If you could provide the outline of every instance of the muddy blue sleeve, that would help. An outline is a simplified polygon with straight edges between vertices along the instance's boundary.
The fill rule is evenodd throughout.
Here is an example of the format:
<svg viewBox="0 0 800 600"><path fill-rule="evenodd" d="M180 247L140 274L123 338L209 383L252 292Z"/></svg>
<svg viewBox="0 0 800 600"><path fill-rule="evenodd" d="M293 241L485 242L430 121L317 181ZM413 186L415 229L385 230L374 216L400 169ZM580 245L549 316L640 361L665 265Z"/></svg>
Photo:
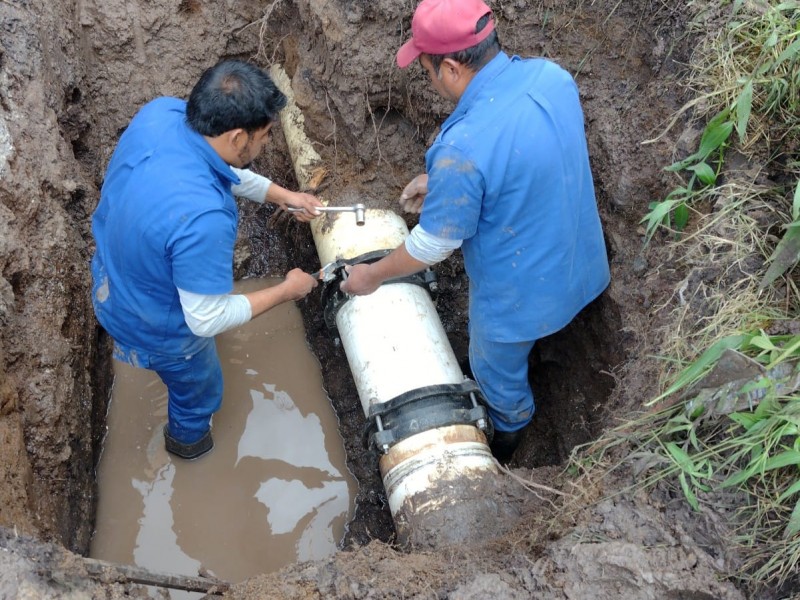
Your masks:
<svg viewBox="0 0 800 600"><path fill-rule="evenodd" d="M228 212L224 210L209 210L195 216L188 221L170 245L173 282L177 288L198 294L227 294L233 289L233 255L236 233L235 223Z"/></svg>
<svg viewBox="0 0 800 600"><path fill-rule="evenodd" d="M484 179L474 162L470 159L457 147L442 141L437 141L426 154L426 163L428 178L428 191L420 218L420 223L425 230L432 235L451 240L463 240L473 237L477 230L484 194Z"/></svg>

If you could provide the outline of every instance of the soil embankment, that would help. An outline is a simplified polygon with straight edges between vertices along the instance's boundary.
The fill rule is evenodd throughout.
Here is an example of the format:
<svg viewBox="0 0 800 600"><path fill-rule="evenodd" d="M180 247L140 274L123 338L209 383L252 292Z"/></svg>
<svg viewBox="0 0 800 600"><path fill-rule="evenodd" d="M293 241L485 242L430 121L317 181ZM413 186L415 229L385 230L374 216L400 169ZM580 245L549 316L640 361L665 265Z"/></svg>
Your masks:
<svg viewBox="0 0 800 600"><path fill-rule="evenodd" d="M393 54L408 34L412 3L358 0L280 0L262 3L206 3L190 0L156 2L4 0L0 4L2 26L0 112L0 525L82 553L88 549L95 506L94 476L110 387L108 342L95 323L89 300L90 221L108 158L131 116L145 102L159 95L185 96L202 70L223 57L249 58L265 66L279 60L290 74L295 98L306 116L307 132L331 172L323 195L342 204L355 197L370 207L393 207L403 185L423 169L425 147L451 108L433 91L422 71L396 69ZM681 102L670 85L684 41L682 15L649 0L583 2L519 1L493 3L503 46L512 54L548 56L575 74L581 90L597 194L612 265L612 285L604 296L565 330L539 343L532 357L532 379L539 411L512 464L529 493L526 515L503 540L469 547L434 553L399 554L390 548L394 533L374 460L360 445L364 420L344 354L324 325L315 295L301 303L310 343L322 364L326 387L340 420L350 468L360 483L356 515L349 528L344 551L327 561L295 566L236 588L233 597L446 597L563 598L740 597L732 587L715 580L726 558L710 525L699 547L695 525L677 525L673 500L621 499L571 511L555 510L554 497L537 486L558 487L557 469L575 445L592 440L654 386L654 367L645 360L649 307L660 293L658 278L648 282L638 222L651 200L664 194L662 167L680 131L644 147L640 141L657 133ZM237 269L239 276L281 276L290 266L318 267L309 230L282 219L269 207L243 206ZM2 586L28 584L72 591L83 585L95 597L118 592L83 581L78 561L48 575L39 567L53 551L30 538L4 537ZM466 279L457 255L437 267L440 291L437 306L456 356L467 366ZM286 187L295 187L285 143L279 135L255 168Z"/></svg>

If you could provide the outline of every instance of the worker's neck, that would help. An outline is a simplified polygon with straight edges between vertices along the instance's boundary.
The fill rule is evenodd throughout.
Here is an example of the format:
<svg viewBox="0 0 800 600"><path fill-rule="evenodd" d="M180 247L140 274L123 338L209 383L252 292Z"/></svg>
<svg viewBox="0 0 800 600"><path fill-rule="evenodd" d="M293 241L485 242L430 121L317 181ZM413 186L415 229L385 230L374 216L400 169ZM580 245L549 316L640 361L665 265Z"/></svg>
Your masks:
<svg viewBox="0 0 800 600"><path fill-rule="evenodd" d="M474 70L462 64L463 70L458 81L458 85L455 92L456 101L460 100L469 85L481 69L484 67L499 54L499 50L495 49L495 50L487 52L482 62Z"/></svg>
<svg viewBox="0 0 800 600"><path fill-rule="evenodd" d="M237 159L237 154L236 150L232 145L226 135L227 132L215 137L203 136L204 138L220 157L225 162L229 165L233 165Z"/></svg>

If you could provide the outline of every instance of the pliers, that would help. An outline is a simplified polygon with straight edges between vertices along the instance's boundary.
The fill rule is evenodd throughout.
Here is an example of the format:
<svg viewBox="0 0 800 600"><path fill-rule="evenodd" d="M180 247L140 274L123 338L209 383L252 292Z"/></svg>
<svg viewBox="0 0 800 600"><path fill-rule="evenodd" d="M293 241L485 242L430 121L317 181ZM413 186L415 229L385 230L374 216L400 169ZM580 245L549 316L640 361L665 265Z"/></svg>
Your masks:
<svg viewBox="0 0 800 600"><path fill-rule="evenodd" d="M314 278L324 282L328 282L333 281L336 277L336 270L342 266L342 262L337 260L324 265L320 270L311 274Z"/></svg>

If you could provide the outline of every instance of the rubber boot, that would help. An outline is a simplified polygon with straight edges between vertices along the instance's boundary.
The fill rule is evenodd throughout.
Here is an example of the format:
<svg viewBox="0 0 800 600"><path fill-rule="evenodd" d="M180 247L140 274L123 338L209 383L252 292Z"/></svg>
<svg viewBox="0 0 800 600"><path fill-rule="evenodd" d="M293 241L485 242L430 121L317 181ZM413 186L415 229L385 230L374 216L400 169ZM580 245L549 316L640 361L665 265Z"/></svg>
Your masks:
<svg viewBox="0 0 800 600"><path fill-rule="evenodd" d="M490 447L493 455L501 464L505 464L510 461L521 440L523 431L522 429L511 432L495 431Z"/></svg>
<svg viewBox="0 0 800 600"><path fill-rule="evenodd" d="M195 442L187 444L179 441L171 436L168 428L168 424L165 424L163 430L166 450L170 453L184 459L190 460L198 458L207 453L213 448L214 444L210 430L205 435Z"/></svg>

